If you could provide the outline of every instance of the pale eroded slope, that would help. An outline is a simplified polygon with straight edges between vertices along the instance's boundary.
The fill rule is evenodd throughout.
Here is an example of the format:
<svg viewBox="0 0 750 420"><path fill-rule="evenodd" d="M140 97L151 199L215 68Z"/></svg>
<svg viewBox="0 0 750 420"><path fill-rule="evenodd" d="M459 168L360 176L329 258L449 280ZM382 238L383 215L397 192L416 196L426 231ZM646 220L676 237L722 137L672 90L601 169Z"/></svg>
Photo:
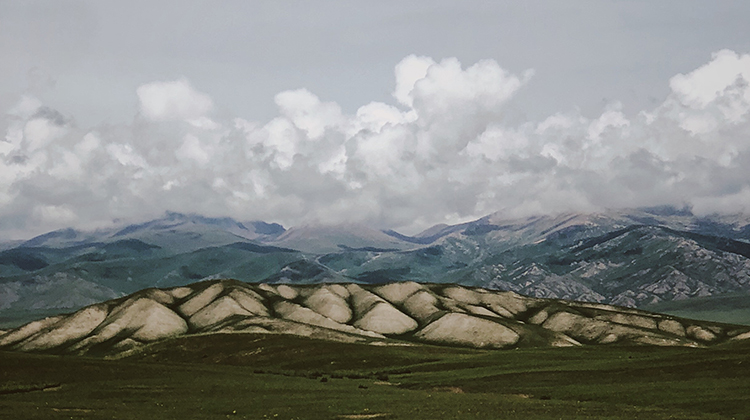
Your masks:
<svg viewBox="0 0 750 420"><path fill-rule="evenodd" d="M306 286L250 284L232 280L220 280L167 289L147 289L126 297L86 307L72 314L46 318L0 334L0 349L8 350L84 354L113 354L136 349L148 343L188 334L207 334L221 332L238 332L288 334L348 342L401 343L412 341L479 348L508 348L528 346L563 346L624 344L697 347L750 338L750 327L694 321L627 308L606 305L525 297L512 292L501 292L453 285L421 284L410 282L372 286L353 284L327 284Z"/></svg>

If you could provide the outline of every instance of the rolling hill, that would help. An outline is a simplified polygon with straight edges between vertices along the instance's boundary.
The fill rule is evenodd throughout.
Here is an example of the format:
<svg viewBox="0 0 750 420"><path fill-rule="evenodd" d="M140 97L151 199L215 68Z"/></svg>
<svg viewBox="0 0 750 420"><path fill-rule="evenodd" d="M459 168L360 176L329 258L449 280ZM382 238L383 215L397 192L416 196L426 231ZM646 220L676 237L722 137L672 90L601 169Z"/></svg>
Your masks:
<svg viewBox="0 0 750 420"><path fill-rule="evenodd" d="M330 341L379 345L406 345L420 343L475 348L500 349L534 347L572 347L584 345L626 345L702 347L728 342L750 341L750 327L684 319L632 309L599 304L527 297L511 292L500 292L462 286L408 282L363 286L353 283L304 286L250 284L233 280L217 280L165 289L146 289L125 297L88 306L74 313L45 318L0 334L0 350L65 354L122 355L137 353L154 343L169 347L168 340L186 336L235 333L278 334L316 338Z"/></svg>

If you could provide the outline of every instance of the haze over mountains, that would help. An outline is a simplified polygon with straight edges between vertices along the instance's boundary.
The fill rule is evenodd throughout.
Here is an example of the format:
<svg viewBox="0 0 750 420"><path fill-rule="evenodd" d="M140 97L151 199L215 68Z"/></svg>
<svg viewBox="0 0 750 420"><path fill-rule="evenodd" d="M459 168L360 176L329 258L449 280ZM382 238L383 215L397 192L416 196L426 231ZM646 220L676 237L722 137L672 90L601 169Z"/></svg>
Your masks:
<svg viewBox="0 0 750 420"><path fill-rule="evenodd" d="M535 297L575 300L638 307L668 302L691 302L693 298L709 299L750 292L750 218L742 215L697 217L686 210L664 207L590 214L569 214L510 219L496 213L462 225L438 225L412 237L359 225L283 227L277 224L168 213L163 218L118 229L84 232L68 229L48 233L21 243L4 244L0 254L0 326L15 326L39 316L75 309L151 287L176 287L208 279L229 278L250 282L303 284L326 283L380 284L397 281L451 283L501 290L508 290Z"/></svg>

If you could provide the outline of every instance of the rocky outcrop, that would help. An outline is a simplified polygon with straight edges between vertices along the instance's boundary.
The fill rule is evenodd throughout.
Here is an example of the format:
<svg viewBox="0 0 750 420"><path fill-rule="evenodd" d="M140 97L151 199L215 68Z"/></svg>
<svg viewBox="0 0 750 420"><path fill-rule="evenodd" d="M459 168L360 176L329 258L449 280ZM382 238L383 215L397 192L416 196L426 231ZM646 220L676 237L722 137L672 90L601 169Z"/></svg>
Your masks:
<svg viewBox="0 0 750 420"><path fill-rule="evenodd" d="M318 289L305 299L305 305L322 315L340 323L346 323L352 319L352 312L346 300L348 296L348 291L344 288L341 295L333 292L328 285Z"/></svg>
<svg viewBox="0 0 750 420"><path fill-rule="evenodd" d="M420 284L409 282L372 286L353 284L327 284L307 286L252 284L231 280L214 280L171 289L148 289L126 297L90 306L71 314L41 319L12 330L0 332L0 350L85 354L115 354L136 349L146 344L188 334L239 333L287 334L346 342L395 343L407 344L411 341L466 347L499 349L529 346L634 345L703 347L725 342L750 339L750 327L695 321L633 309L600 304L527 297L511 292L500 292L454 285Z"/></svg>
<svg viewBox="0 0 750 420"><path fill-rule="evenodd" d="M511 329L499 323L465 314L455 313L450 313L441 317L418 332L414 337L430 342L441 344L449 344L480 348L505 348L515 344L520 340L520 335Z"/></svg>

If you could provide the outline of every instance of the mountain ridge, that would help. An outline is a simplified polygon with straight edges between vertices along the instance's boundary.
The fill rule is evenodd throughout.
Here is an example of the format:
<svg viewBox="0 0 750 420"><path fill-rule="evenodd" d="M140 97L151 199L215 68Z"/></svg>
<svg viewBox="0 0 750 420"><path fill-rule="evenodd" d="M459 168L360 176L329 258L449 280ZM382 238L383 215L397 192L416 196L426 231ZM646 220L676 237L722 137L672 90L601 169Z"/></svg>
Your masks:
<svg viewBox="0 0 750 420"><path fill-rule="evenodd" d="M566 347L586 345L632 345L702 347L750 339L750 327L698 321L608 305L527 297L511 292L501 292L450 284L390 283L376 286L341 283L296 286L261 283L250 284L233 280L213 280L165 289L145 289L128 296L87 306L71 314L44 318L0 334L0 350L65 354L117 356L131 354L152 343L197 334L251 333L296 335L334 341L367 343L377 345L407 345L411 342L464 347L502 349L522 347Z"/></svg>
<svg viewBox="0 0 750 420"><path fill-rule="evenodd" d="M499 212L458 225L437 225L412 237L355 224L285 228L278 224L170 213L159 219L123 227L87 232L65 229L45 234L0 251L0 328L12 326L24 318L23 311L76 309L87 304L131 293L144 288L177 286L214 278L236 278L242 281L303 284L326 282L385 283L396 281L450 283L512 291L537 297L582 300L636 307L696 297L718 297L727 293L750 293L750 218L743 215L698 217L686 210L666 207L585 214L570 213L509 219ZM64 299L66 293L75 288L81 299Z"/></svg>

